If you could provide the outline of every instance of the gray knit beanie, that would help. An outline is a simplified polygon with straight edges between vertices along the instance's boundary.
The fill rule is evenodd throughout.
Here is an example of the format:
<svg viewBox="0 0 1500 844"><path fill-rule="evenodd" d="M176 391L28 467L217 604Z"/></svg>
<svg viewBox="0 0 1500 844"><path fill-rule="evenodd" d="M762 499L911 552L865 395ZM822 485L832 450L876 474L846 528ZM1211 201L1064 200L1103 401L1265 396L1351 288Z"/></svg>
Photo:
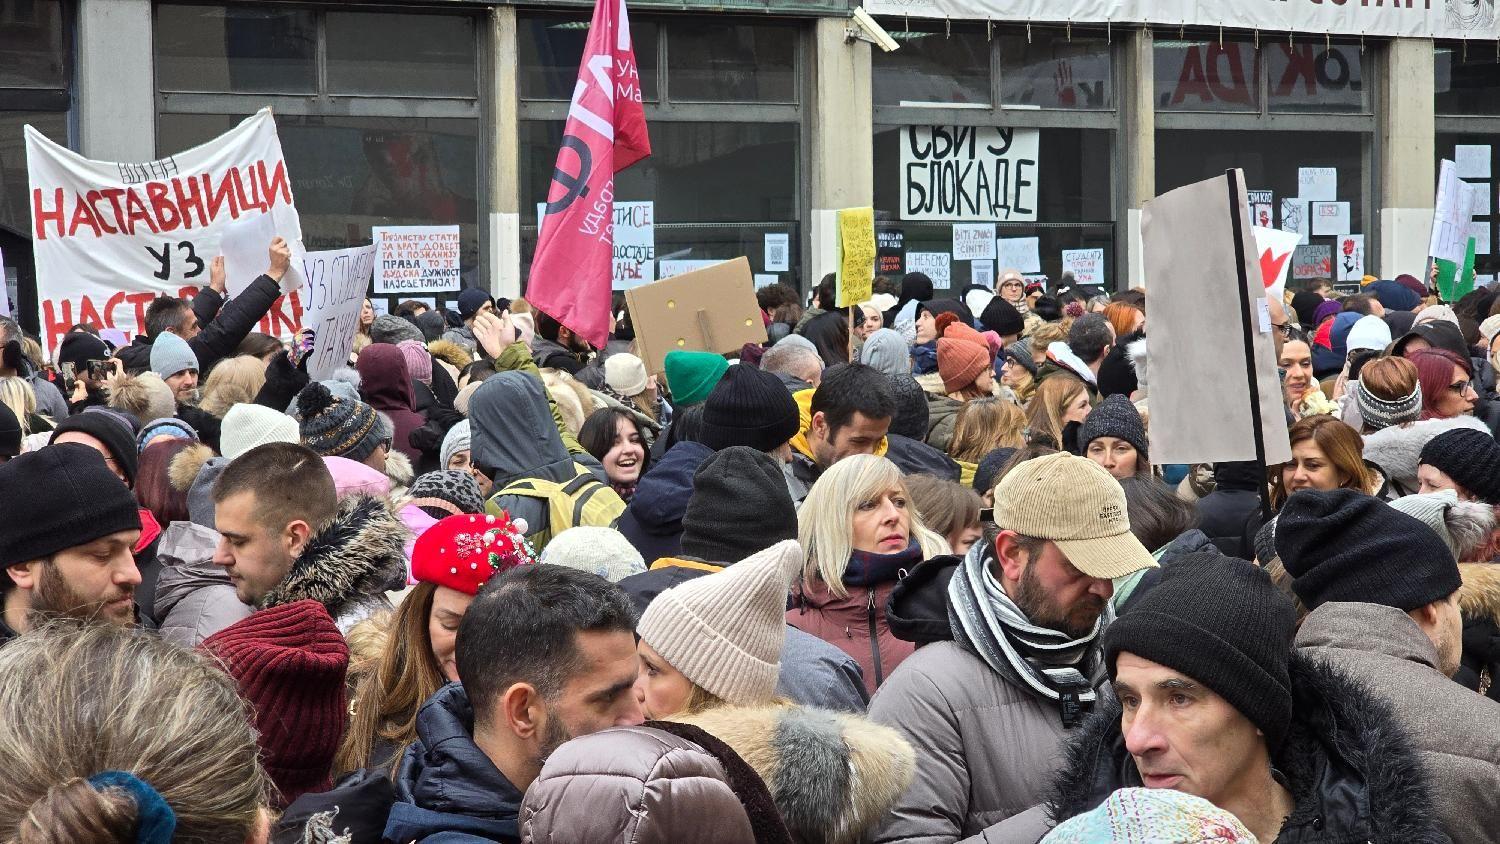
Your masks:
<svg viewBox="0 0 1500 844"><path fill-rule="evenodd" d="M377 316L370 328L370 336L372 343L384 343L395 345L404 340L414 340L420 343L425 343L424 334L414 323L400 316L387 314Z"/></svg>
<svg viewBox="0 0 1500 844"><path fill-rule="evenodd" d="M165 379L187 370L197 371L200 366L196 356L186 341L171 332L163 332L152 342L150 356L150 370Z"/></svg>
<svg viewBox="0 0 1500 844"><path fill-rule="evenodd" d="M1034 377L1038 372L1038 367L1035 361L1032 350L1033 346L1032 338L1028 337L1007 345L1004 349L1004 355L1016 361Z"/></svg>
<svg viewBox="0 0 1500 844"><path fill-rule="evenodd" d="M1416 382L1410 395L1393 401L1387 401L1371 394L1357 381L1352 381L1348 386L1356 408L1364 425L1373 431L1396 426L1404 423L1418 421L1422 410L1422 395L1420 382Z"/></svg>
<svg viewBox="0 0 1500 844"><path fill-rule="evenodd" d="M440 447L440 468L447 469L453 455L462 451L467 451L471 449L471 428L469 419L465 419L453 425L446 434Z"/></svg>
<svg viewBox="0 0 1500 844"><path fill-rule="evenodd" d="M1140 414L1124 394L1115 394L1106 398L1090 412L1082 424L1078 440L1081 448L1086 450L1089 443L1100 437L1111 437L1127 441L1144 457L1148 452L1146 429Z"/></svg>
<svg viewBox="0 0 1500 844"><path fill-rule="evenodd" d="M303 443L322 456L338 456L361 462L372 453L386 437L385 430L373 409L362 401L351 401L334 396L321 382L313 382L304 387L297 397L299 430Z"/></svg>

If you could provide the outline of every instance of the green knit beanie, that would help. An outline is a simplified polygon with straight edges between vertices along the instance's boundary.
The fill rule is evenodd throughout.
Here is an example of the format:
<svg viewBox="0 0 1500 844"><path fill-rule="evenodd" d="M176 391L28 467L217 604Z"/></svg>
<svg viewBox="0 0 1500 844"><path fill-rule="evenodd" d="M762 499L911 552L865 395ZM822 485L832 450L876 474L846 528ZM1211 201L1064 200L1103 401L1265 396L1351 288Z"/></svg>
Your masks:
<svg viewBox="0 0 1500 844"><path fill-rule="evenodd" d="M667 383L675 406L683 407L703 402L728 369L728 361L721 355L709 352L674 350L665 355L664 366Z"/></svg>

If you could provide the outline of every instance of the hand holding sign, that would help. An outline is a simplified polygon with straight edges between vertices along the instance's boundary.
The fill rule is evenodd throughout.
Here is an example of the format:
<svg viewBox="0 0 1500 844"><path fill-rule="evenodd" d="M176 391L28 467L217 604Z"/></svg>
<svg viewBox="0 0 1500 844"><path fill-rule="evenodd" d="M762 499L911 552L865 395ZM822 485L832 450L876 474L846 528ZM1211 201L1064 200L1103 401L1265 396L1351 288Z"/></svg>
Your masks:
<svg viewBox="0 0 1500 844"><path fill-rule="evenodd" d="M286 240L279 236L272 238L269 249L269 269L264 273L274 281L280 282L290 268L291 252Z"/></svg>
<svg viewBox="0 0 1500 844"><path fill-rule="evenodd" d="M223 255L218 255L210 263L210 288L222 295L226 292L225 273L225 261Z"/></svg>

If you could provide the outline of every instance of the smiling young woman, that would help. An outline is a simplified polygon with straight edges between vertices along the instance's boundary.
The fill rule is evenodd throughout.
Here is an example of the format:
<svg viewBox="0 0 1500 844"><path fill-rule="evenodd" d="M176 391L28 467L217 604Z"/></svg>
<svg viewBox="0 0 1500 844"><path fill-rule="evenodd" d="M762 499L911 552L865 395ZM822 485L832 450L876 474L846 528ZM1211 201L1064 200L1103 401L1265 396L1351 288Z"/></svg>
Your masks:
<svg viewBox="0 0 1500 844"><path fill-rule="evenodd" d="M608 407L596 411L589 416L579 431L578 439L583 448L600 461L614 490L627 502L633 496L636 485L648 469L650 458L646 428L631 411L620 407Z"/></svg>

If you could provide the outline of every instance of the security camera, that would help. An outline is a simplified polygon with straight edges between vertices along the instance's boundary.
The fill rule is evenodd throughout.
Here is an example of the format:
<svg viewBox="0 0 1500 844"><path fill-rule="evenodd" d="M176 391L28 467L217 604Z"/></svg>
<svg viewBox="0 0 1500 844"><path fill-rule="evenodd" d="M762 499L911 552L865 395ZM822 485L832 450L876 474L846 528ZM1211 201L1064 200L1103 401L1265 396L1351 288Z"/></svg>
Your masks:
<svg viewBox="0 0 1500 844"><path fill-rule="evenodd" d="M853 12L850 23L846 28L846 43L852 43L856 40L863 40L873 44L885 52L895 51L900 46L881 25L862 8L856 7Z"/></svg>

